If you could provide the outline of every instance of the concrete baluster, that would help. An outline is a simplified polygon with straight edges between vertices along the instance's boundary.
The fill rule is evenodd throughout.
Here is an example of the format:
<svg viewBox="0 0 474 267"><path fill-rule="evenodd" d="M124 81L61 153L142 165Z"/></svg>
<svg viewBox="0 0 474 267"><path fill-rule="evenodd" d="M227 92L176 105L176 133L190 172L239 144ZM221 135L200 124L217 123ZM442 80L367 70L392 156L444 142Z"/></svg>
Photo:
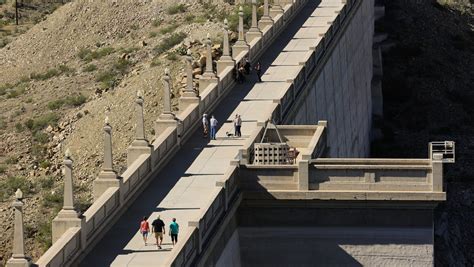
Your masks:
<svg viewBox="0 0 474 267"><path fill-rule="evenodd" d="M246 34L246 39L248 43L252 42L254 39L263 37L262 36L262 33L258 27L257 22L257 0L252 0L252 22L251 27L249 30Z"/></svg>
<svg viewBox="0 0 474 267"><path fill-rule="evenodd" d="M109 122L108 115L105 119L105 124L103 128L104 132L104 160L101 171L97 179L93 183L93 192L94 200L97 200L108 188L113 187L120 187L121 181L122 181L114 170L113 167L112 141L112 128Z"/></svg>
<svg viewBox="0 0 474 267"><path fill-rule="evenodd" d="M241 5L239 8L239 12L238 39L232 48L232 53L234 60L241 52L248 51L250 50L249 46L245 40L244 30L243 19L243 8Z"/></svg>
<svg viewBox="0 0 474 267"><path fill-rule="evenodd" d="M31 266L31 264L25 256L24 247L24 237L23 218L23 214L22 210L23 206L22 197L23 199L23 194L19 188L15 193L15 201L11 204L14 209L14 225L13 248L12 255L10 259L6 262L6 267L22 267Z"/></svg>
<svg viewBox="0 0 474 267"><path fill-rule="evenodd" d="M274 20L275 18L275 17L281 14L283 14L284 11L281 5L280 4L280 0L274 0L274 2L270 10L270 15Z"/></svg>
<svg viewBox="0 0 474 267"><path fill-rule="evenodd" d="M191 52L188 48L187 54L184 58L186 63L187 84L185 88L182 92L181 96L179 100L179 109L183 111L184 110L191 104L197 104L200 102L200 98L198 94L198 91L194 89L193 82L193 72L192 63L193 59L191 55Z"/></svg>
<svg viewBox="0 0 474 267"><path fill-rule="evenodd" d="M132 143L127 150L127 166L131 166L134 161L138 159L141 155L146 154L151 154L151 148L148 141L145 136L143 109L144 100L141 91L137 91L137 97L135 101L136 107L136 135L135 139Z"/></svg>
<svg viewBox="0 0 474 267"><path fill-rule="evenodd" d="M261 31L262 31L268 26L274 25L273 24L274 22L269 12L269 0L264 0L264 10L263 15L260 20L259 19L258 25Z"/></svg>
<svg viewBox="0 0 474 267"><path fill-rule="evenodd" d="M213 70L212 49L212 42L210 38L210 34L208 33L205 41L206 49L206 69L204 73L199 80L199 86L200 92L202 92L211 84L217 84L218 80L216 75Z"/></svg>
<svg viewBox="0 0 474 267"><path fill-rule="evenodd" d="M164 104L162 113L160 114L155 123L155 128L156 136L159 136L166 128L170 127L177 126L178 122L174 113L171 106L171 79L168 67L165 70L165 74L162 79L163 87L163 98ZM191 80L191 85L188 78L188 87L183 90L183 95L187 95L189 97L195 97L195 93L192 87L192 77ZM189 70L188 73L189 76Z"/></svg>
<svg viewBox="0 0 474 267"><path fill-rule="evenodd" d="M184 97L185 96L194 97L198 96L197 92L194 87L193 80L193 72L192 63L193 59L192 56L191 51L189 48L185 57L186 67L186 86L183 92Z"/></svg>
<svg viewBox="0 0 474 267"><path fill-rule="evenodd" d="M432 191L435 192L443 192L443 154L439 153L434 153L431 160L432 166Z"/></svg>
<svg viewBox="0 0 474 267"><path fill-rule="evenodd" d="M53 243L57 241L68 229L75 227L80 227L84 224L84 219L80 215L74 208L73 183L73 177L72 166L73 162L68 148L65 153L65 157L63 163L64 187L64 193L63 206L61 210L56 217L52 220L52 239Z"/></svg>
<svg viewBox="0 0 474 267"><path fill-rule="evenodd" d="M227 67L233 67L235 66L235 62L230 55L229 33L228 30L228 21L226 18L224 21L223 42L223 54L217 62L217 73L218 77Z"/></svg>

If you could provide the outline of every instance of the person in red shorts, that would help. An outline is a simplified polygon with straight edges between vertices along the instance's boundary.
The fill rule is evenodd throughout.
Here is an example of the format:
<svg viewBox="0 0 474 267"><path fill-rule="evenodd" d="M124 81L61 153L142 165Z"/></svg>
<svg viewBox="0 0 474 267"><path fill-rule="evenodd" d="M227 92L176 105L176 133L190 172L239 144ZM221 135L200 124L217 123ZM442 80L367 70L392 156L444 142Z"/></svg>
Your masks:
<svg viewBox="0 0 474 267"><path fill-rule="evenodd" d="M150 227L149 228L149 223L147 221L148 218L145 216L144 215L143 219L140 224L140 233L142 234L145 245L145 247L147 243L147 239Z"/></svg>

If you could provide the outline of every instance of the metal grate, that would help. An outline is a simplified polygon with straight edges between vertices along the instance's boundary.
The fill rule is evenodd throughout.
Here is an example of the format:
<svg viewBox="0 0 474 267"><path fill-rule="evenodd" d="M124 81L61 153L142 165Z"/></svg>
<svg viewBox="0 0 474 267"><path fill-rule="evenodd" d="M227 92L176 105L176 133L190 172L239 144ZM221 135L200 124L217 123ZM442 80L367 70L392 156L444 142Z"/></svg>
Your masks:
<svg viewBox="0 0 474 267"><path fill-rule="evenodd" d="M254 143L254 165L275 165L288 164L289 155L288 154L289 148L288 144L284 143Z"/></svg>
<svg viewBox="0 0 474 267"><path fill-rule="evenodd" d="M455 142L453 141L434 141L429 143L429 149L430 153L429 155L431 160L439 160L443 162L444 163L454 163L455 161ZM440 156L434 156L436 155L440 155L443 157L439 158L438 157Z"/></svg>

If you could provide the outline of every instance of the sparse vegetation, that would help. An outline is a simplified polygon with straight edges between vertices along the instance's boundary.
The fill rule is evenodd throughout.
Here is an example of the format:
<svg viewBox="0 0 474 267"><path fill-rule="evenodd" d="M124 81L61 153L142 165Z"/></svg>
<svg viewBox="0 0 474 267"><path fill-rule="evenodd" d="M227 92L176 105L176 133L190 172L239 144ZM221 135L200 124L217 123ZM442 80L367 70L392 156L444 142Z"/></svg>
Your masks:
<svg viewBox="0 0 474 267"><path fill-rule="evenodd" d="M115 86L117 80L116 76L114 72L110 70L105 71L101 72L96 76L96 81L100 83L100 87L103 89L107 89L112 87Z"/></svg>
<svg viewBox="0 0 474 267"><path fill-rule="evenodd" d="M41 188L41 189L45 190L49 190L53 188L54 184L54 178L50 176L46 177L44 177L39 180L39 184Z"/></svg>
<svg viewBox="0 0 474 267"><path fill-rule="evenodd" d="M185 39L187 35L184 33L180 32L178 33L174 33L170 36L169 37L162 40L161 43L154 48L155 53L158 55L163 53L170 49L176 45L180 43Z"/></svg>
<svg viewBox="0 0 474 267"><path fill-rule="evenodd" d="M76 107L81 105L85 103L87 99L86 97L81 94L75 94L77 95L67 96L66 98L50 101L47 105L50 110L56 110L60 108L64 105L66 105L72 107Z"/></svg>
<svg viewBox="0 0 474 267"><path fill-rule="evenodd" d="M4 165L0 165L0 174L2 174L6 172L7 167Z"/></svg>
<svg viewBox="0 0 474 267"><path fill-rule="evenodd" d="M30 119L25 122L25 126L30 130L34 132L41 130L45 128L49 125L55 126L59 120L59 116L55 113L47 113L35 119Z"/></svg>
<svg viewBox="0 0 474 267"><path fill-rule="evenodd" d="M93 51L87 48L83 48L79 51L78 56L80 59L86 62L91 62L92 60L96 60L102 58L111 54L116 51L115 50L115 49L111 47L103 47Z"/></svg>
<svg viewBox="0 0 474 267"><path fill-rule="evenodd" d="M46 133L40 132L36 132L34 135L34 141L38 142L42 144L44 144L48 142L49 141L49 137Z"/></svg>
<svg viewBox="0 0 474 267"><path fill-rule="evenodd" d="M124 74L128 69L130 65L130 61L120 58L122 59L118 59L113 65L113 69L118 72L122 74Z"/></svg>
<svg viewBox="0 0 474 267"><path fill-rule="evenodd" d="M39 166L44 169L45 169L51 166L51 164L48 160L44 160L40 162Z"/></svg>
<svg viewBox="0 0 474 267"><path fill-rule="evenodd" d="M44 249L45 249L49 248L52 244L52 233L51 218L43 218L38 224L38 229L37 234L35 238L40 243L43 248Z"/></svg>
<svg viewBox="0 0 474 267"><path fill-rule="evenodd" d="M175 24L171 24L171 25L166 26L160 29L159 31L161 34L165 34L174 32L177 28L179 26Z"/></svg>
<svg viewBox="0 0 474 267"><path fill-rule="evenodd" d="M16 88L12 88L9 90L8 91L7 96L6 96L8 99L15 98L23 94L26 90L26 85L21 85Z"/></svg>
<svg viewBox="0 0 474 267"><path fill-rule="evenodd" d="M189 14L185 16L185 21L189 23L194 21L195 17L195 15L191 14Z"/></svg>
<svg viewBox="0 0 474 267"><path fill-rule="evenodd" d="M15 126L16 131L19 133L20 133L24 131L24 127L23 124L19 123L16 123Z"/></svg>
<svg viewBox="0 0 474 267"><path fill-rule="evenodd" d="M63 200L63 194L62 190L55 190L51 191L43 193L43 197L42 206L47 208L51 208L59 210L62 204Z"/></svg>
<svg viewBox="0 0 474 267"><path fill-rule="evenodd" d="M18 163L18 158L14 156L11 156L9 157L5 160L6 165L7 164L14 164Z"/></svg>
<svg viewBox="0 0 474 267"><path fill-rule="evenodd" d="M171 61L175 61L178 60L178 57L176 53L175 52L172 52L168 53L168 54L166 58Z"/></svg>
<svg viewBox="0 0 474 267"><path fill-rule="evenodd" d="M34 73L34 72L30 74L30 78L34 80L46 80L59 75L65 74L69 75L74 73L75 71L74 69L70 68L65 65L61 65L56 69L50 69L43 73L38 73L40 74Z"/></svg>
<svg viewBox="0 0 474 267"><path fill-rule="evenodd" d="M16 190L19 189L25 194L28 194L34 191L31 183L27 178L21 176L19 177L11 176L13 177L7 177L7 179L4 179L0 180L0 201L4 201L13 195Z"/></svg>
<svg viewBox="0 0 474 267"><path fill-rule="evenodd" d="M159 34L156 32L150 32L149 35L150 38L154 38Z"/></svg>
<svg viewBox="0 0 474 267"><path fill-rule="evenodd" d="M0 118L0 129L5 129L7 127L7 123L5 122L3 118Z"/></svg>
<svg viewBox="0 0 474 267"><path fill-rule="evenodd" d="M162 21L158 19L154 19L156 20L153 20L152 25L154 27L159 27L160 26Z"/></svg>
<svg viewBox="0 0 474 267"><path fill-rule="evenodd" d="M47 105L50 110L56 110L60 108L61 108L64 103L64 100L62 99L57 99L59 100L50 101Z"/></svg>
<svg viewBox="0 0 474 267"><path fill-rule="evenodd" d="M186 6L183 4L175 4L167 8L166 12L168 13L166 14L173 15L179 13L184 13L186 10Z"/></svg>
<svg viewBox="0 0 474 267"><path fill-rule="evenodd" d="M159 56L155 56L152 60L151 64L149 65L152 67L161 65L162 63L160 60Z"/></svg>

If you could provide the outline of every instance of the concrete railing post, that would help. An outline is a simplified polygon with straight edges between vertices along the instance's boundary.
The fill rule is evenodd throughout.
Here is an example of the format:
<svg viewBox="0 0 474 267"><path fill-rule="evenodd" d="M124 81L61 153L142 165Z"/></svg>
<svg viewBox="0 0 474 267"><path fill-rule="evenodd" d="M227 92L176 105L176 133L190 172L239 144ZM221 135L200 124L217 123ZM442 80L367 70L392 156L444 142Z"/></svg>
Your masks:
<svg viewBox="0 0 474 267"><path fill-rule="evenodd" d="M193 72L192 63L193 59L191 55L191 50L188 49L187 54L184 58L186 62L186 69L187 81L185 89L182 92L181 96L179 100L179 109L182 111L186 109L190 104L198 104L200 101L199 94L198 96L198 91L194 89L193 82ZM169 83L165 86L165 87L169 85ZM167 90L171 91L170 89ZM167 74L164 75L167 76Z"/></svg>
<svg viewBox="0 0 474 267"><path fill-rule="evenodd" d="M108 188L113 187L120 187L122 182L121 178L116 173L113 168L112 140L112 128L109 122L109 118L106 116L105 120L105 124L103 128L104 132L104 160L101 171L99 174L98 178L94 180L93 185L93 192L94 200L97 200Z"/></svg>
<svg viewBox="0 0 474 267"><path fill-rule="evenodd" d="M259 28L263 31L267 26L269 26L273 25L274 22L270 15L269 10L269 0L264 0L264 8L263 15L258 23Z"/></svg>
<svg viewBox="0 0 474 267"><path fill-rule="evenodd" d="M73 183L73 179L72 166L73 162L71 159L70 151L66 149L65 158L63 162L64 167L63 171L64 177L64 193L63 206L61 210L56 217L52 220L52 239L53 243L57 241L67 230L73 227L82 227L84 220L80 215L74 208Z"/></svg>
<svg viewBox="0 0 474 267"><path fill-rule="evenodd" d="M257 20L257 0L252 0L252 21L251 28L247 31L246 35L246 39L248 43L252 42L254 39L263 37L262 36L262 33L258 27Z"/></svg>
<svg viewBox="0 0 474 267"><path fill-rule="evenodd" d="M155 133L158 137L166 128L170 127L177 126L178 123L175 115L171 108L171 79L169 73L169 69L165 68L165 74L163 77L163 93L164 105L162 113L160 114L155 123ZM191 95L196 95L192 90L192 69L191 72L191 92L187 92L185 88L184 94ZM189 70L188 75L189 77ZM189 82L188 85L189 87Z"/></svg>
<svg viewBox="0 0 474 267"><path fill-rule="evenodd" d="M238 39L232 48L232 55L234 59L242 52L247 51L249 51L250 48L248 44L245 39L244 29L243 20L243 15L244 15L242 6L240 6L239 9L239 16L238 35Z"/></svg>
<svg viewBox="0 0 474 267"><path fill-rule="evenodd" d="M274 3L271 8L269 14L270 12L270 16L274 19L277 16L281 14L283 14L284 11L280 4L280 0L274 0Z"/></svg>
<svg viewBox="0 0 474 267"><path fill-rule="evenodd" d="M432 157L431 164L432 162L432 188L433 192L443 192L443 154L439 153L434 153Z"/></svg>
<svg viewBox="0 0 474 267"><path fill-rule="evenodd" d="M232 58L230 54L229 34L228 27L228 21L226 18L224 21L223 42L223 54L217 62L217 73L218 77L227 67L233 67L235 66L235 62Z"/></svg>
<svg viewBox="0 0 474 267"><path fill-rule="evenodd" d="M10 259L6 262L6 267L22 267L31 266L31 264L25 256L24 245L24 237L23 214L23 201L22 203L23 194L19 188L15 193L15 201L11 204L14 209L14 225L13 248L12 255Z"/></svg>
<svg viewBox="0 0 474 267"><path fill-rule="evenodd" d="M298 162L298 190L306 191L309 190L309 161L307 160L301 160L299 161Z"/></svg>
<svg viewBox="0 0 474 267"><path fill-rule="evenodd" d="M212 42L210 38L210 34L208 33L205 41L206 49L206 69L205 71L199 80L199 88L200 92L204 91L209 85L214 83L218 85L218 79L216 75L213 70L212 49Z"/></svg>
<svg viewBox="0 0 474 267"><path fill-rule="evenodd" d="M127 166L129 166L143 154L151 154L152 151L148 141L145 136L144 120L143 113L143 106L144 100L141 91L137 91L137 97L135 101L136 105L136 135L135 139L132 143L127 150Z"/></svg>

